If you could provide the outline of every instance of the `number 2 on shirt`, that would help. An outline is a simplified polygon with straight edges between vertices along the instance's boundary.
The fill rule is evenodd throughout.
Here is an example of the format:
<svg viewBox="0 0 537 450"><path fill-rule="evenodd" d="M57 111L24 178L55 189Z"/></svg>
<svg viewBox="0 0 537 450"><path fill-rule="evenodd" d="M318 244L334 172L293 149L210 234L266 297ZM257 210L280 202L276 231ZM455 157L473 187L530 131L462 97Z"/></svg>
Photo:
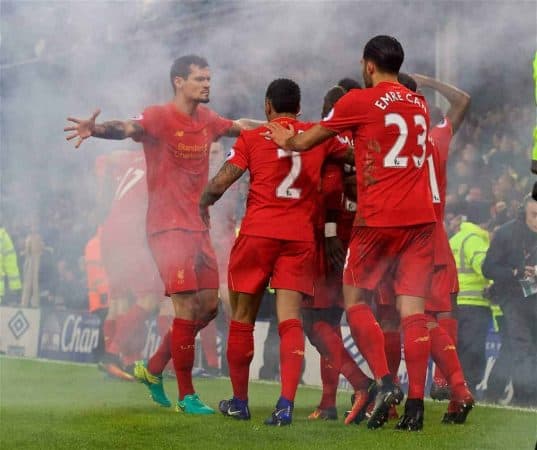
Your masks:
<svg viewBox="0 0 537 450"><path fill-rule="evenodd" d="M277 153L278 159L290 157L292 162L291 170L279 185L276 190L276 196L279 198L300 199L301 189L291 187L300 174L301 168L301 156L299 152L294 152L288 151L278 148Z"/></svg>
<svg viewBox="0 0 537 450"><path fill-rule="evenodd" d="M405 145L408 135L408 125L405 120L400 114L394 113L390 113L385 116L385 127L392 125L396 125L399 129L399 136L384 158L384 167L390 168L406 168L408 165L408 157L404 156L399 156ZM414 115L414 125L421 127L423 131L417 136L417 142L418 146L422 147L423 152L421 156L418 157L413 155L413 159L416 167L421 168L425 160L426 152L426 145L427 127L425 117L421 115Z"/></svg>

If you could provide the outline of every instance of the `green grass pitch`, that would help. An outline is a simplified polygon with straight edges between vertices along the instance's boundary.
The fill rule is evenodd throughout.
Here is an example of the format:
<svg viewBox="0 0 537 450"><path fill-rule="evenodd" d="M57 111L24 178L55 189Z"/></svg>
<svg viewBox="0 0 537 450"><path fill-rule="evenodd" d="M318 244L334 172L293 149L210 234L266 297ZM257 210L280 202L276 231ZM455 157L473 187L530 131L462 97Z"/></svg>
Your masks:
<svg viewBox="0 0 537 450"><path fill-rule="evenodd" d="M424 431L416 433L394 431L394 422L389 422L380 430L369 430L363 425L344 426L342 422L343 411L349 406L349 392L338 394L339 422L308 422L307 417L319 400L320 392L318 388L300 387L297 395L294 422L291 427L275 428L264 426L262 422L270 413L279 393L278 384L251 383L250 392L251 422L239 422L221 415L196 417L174 412L173 408L163 408L151 403L144 385L105 379L94 365L81 365L0 357L0 449L180 449L356 449L490 449L515 450L534 449L537 436L537 411L476 406L465 425L441 425L440 421L447 403L427 403ZM219 400L230 396L231 390L228 378L194 380L201 399L216 407ZM176 395L175 379L168 379L164 384L171 399Z"/></svg>

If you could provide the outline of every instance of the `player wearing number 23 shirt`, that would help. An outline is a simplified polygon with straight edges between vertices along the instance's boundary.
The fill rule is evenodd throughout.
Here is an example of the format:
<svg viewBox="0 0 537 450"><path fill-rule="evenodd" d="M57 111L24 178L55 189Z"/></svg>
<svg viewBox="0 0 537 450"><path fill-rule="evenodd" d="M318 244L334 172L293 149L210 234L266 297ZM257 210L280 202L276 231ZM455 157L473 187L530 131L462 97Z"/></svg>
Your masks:
<svg viewBox="0 0 537 450"><path fill-rule="evenodd" d="M354 339L380 386L368 424L371 429L384 425L391 405L401 402L403 395L390 376L385 356L383 335L366 301L366 291L373 291L388 272L392 275L404 337L404 347L409 377L409 389L404 415L396 427L414 431L423 427L423 399L427 363L430 351L430 340L423 303L429 292L433 268L434 248L433 233L436 220L429 181L428 171L424 170L428 156L427 137L429 122L428 108L424 97L407 89L398 83L397 76L404 59L404 50L396 38L381 35L370 39L364 47L362 62L364 82L367 89L350 91L337 102L325 120L300 135L269 123L269 136L282 148L293 151L304 151L341 132L350 131L354 140L358 205L343 274L343 288L347 319ZM357 406L361 409L367 402Z"/></svg>

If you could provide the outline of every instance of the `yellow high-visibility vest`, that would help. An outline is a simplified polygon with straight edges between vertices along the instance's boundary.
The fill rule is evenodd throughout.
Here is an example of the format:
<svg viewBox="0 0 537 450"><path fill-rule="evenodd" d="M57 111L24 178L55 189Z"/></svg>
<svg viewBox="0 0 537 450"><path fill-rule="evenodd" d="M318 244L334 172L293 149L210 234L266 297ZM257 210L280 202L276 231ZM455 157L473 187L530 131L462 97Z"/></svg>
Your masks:
<svg viewBox="0 0 537 450"><path fill-rule="evenodd" d="M13 291L21 290L22 286L19 268L17 261L17 256L11 239L5 228L0 227L0 300L5 294L5 279L7 278L9 289Z"/></svg>
<svg viewBox="0 0 537 450"><path fill-rule="evenodd" d="M470 222L463 222L460 227L460 231L451 238L449 242L456 262L458 275L459 287L457 302L460 305L484 306L489 307L491 302L483 296L483 291L491 282L483 276L481 267L490 243L490 239L487 231Z"/></svg>

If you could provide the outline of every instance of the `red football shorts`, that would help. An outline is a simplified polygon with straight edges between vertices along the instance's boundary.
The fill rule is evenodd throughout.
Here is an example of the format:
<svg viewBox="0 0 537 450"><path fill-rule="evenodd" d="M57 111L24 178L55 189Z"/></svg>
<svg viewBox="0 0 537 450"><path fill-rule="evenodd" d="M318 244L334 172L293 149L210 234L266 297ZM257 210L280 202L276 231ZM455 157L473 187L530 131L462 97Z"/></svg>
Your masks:
<svg viewBox="0 0 537 450"><path fill-rule="evenodd" d="M453 255L451 255L452 257L448 260L447 269L448 275L447 275L450 282L450 294L458 294L459 290L458 272L457 271L456 263L453 257Z"/></svg>
<svg viewBox="0 0 537 450"><path fill-rule="evenodd" d="M405 227L354 227L347 254L342 283L373 291L377 288L381 280L388 274L393 277L393 290L395 295L410 295L424 298L428 296L433 269L434 247L433 232L435 224L427 224Z"/></svg>
<svg viewBox="0 0 537 450"><path fill-rule="evenodd" d="M128 296L131 292L136 298L152 295L163 296L163 286L153 258L149 250L145 234L134 237L109 232L103 227L101 242L102 261L109 281L110 295L112 299Z"/></svg>
<svg viewBox="0 0 537 450"><path fill-rule="evenodd" d="M303 308L323 309L327 309L335 307L343 308L344 306L342 291L342 273L335 273L329 269L325 248L324 228L323 233L317 236L316 245L315 267L314 288L314 293L313 297L305 297L303 304Z"/></svg>
<svg viewBox="0 0 537 450"><path fill-rule="evenodd" d="M228 286L232 291L253 294L258 293L266 287L270 278L270 286L274 289L286 289L301 292L307 295L313 295L315 245L313 242L289 241L240 234L231 250L228 274Z"/></svg>
<svg viewBox="0 0 537 450"><path fill-rule="evenodd" d="M425 310L431 312L449 312L452 310L451 297L451 290L453 287L453 281L450 276L448 268L445 264L444 266L436 266L432 277L430 294L427 298L425 304Z"/></svg>
<svg viewBox="0 0 537 450"><path fill-rule="evenodd" d="M197 291L203 289L218 289L218 274L216 258L210 240L208 231L194 231L179 229L174 229L154 234L149 237L149 245L165 288L165 294L169 296L174 293L178 293L190 291Z"/></svg>

